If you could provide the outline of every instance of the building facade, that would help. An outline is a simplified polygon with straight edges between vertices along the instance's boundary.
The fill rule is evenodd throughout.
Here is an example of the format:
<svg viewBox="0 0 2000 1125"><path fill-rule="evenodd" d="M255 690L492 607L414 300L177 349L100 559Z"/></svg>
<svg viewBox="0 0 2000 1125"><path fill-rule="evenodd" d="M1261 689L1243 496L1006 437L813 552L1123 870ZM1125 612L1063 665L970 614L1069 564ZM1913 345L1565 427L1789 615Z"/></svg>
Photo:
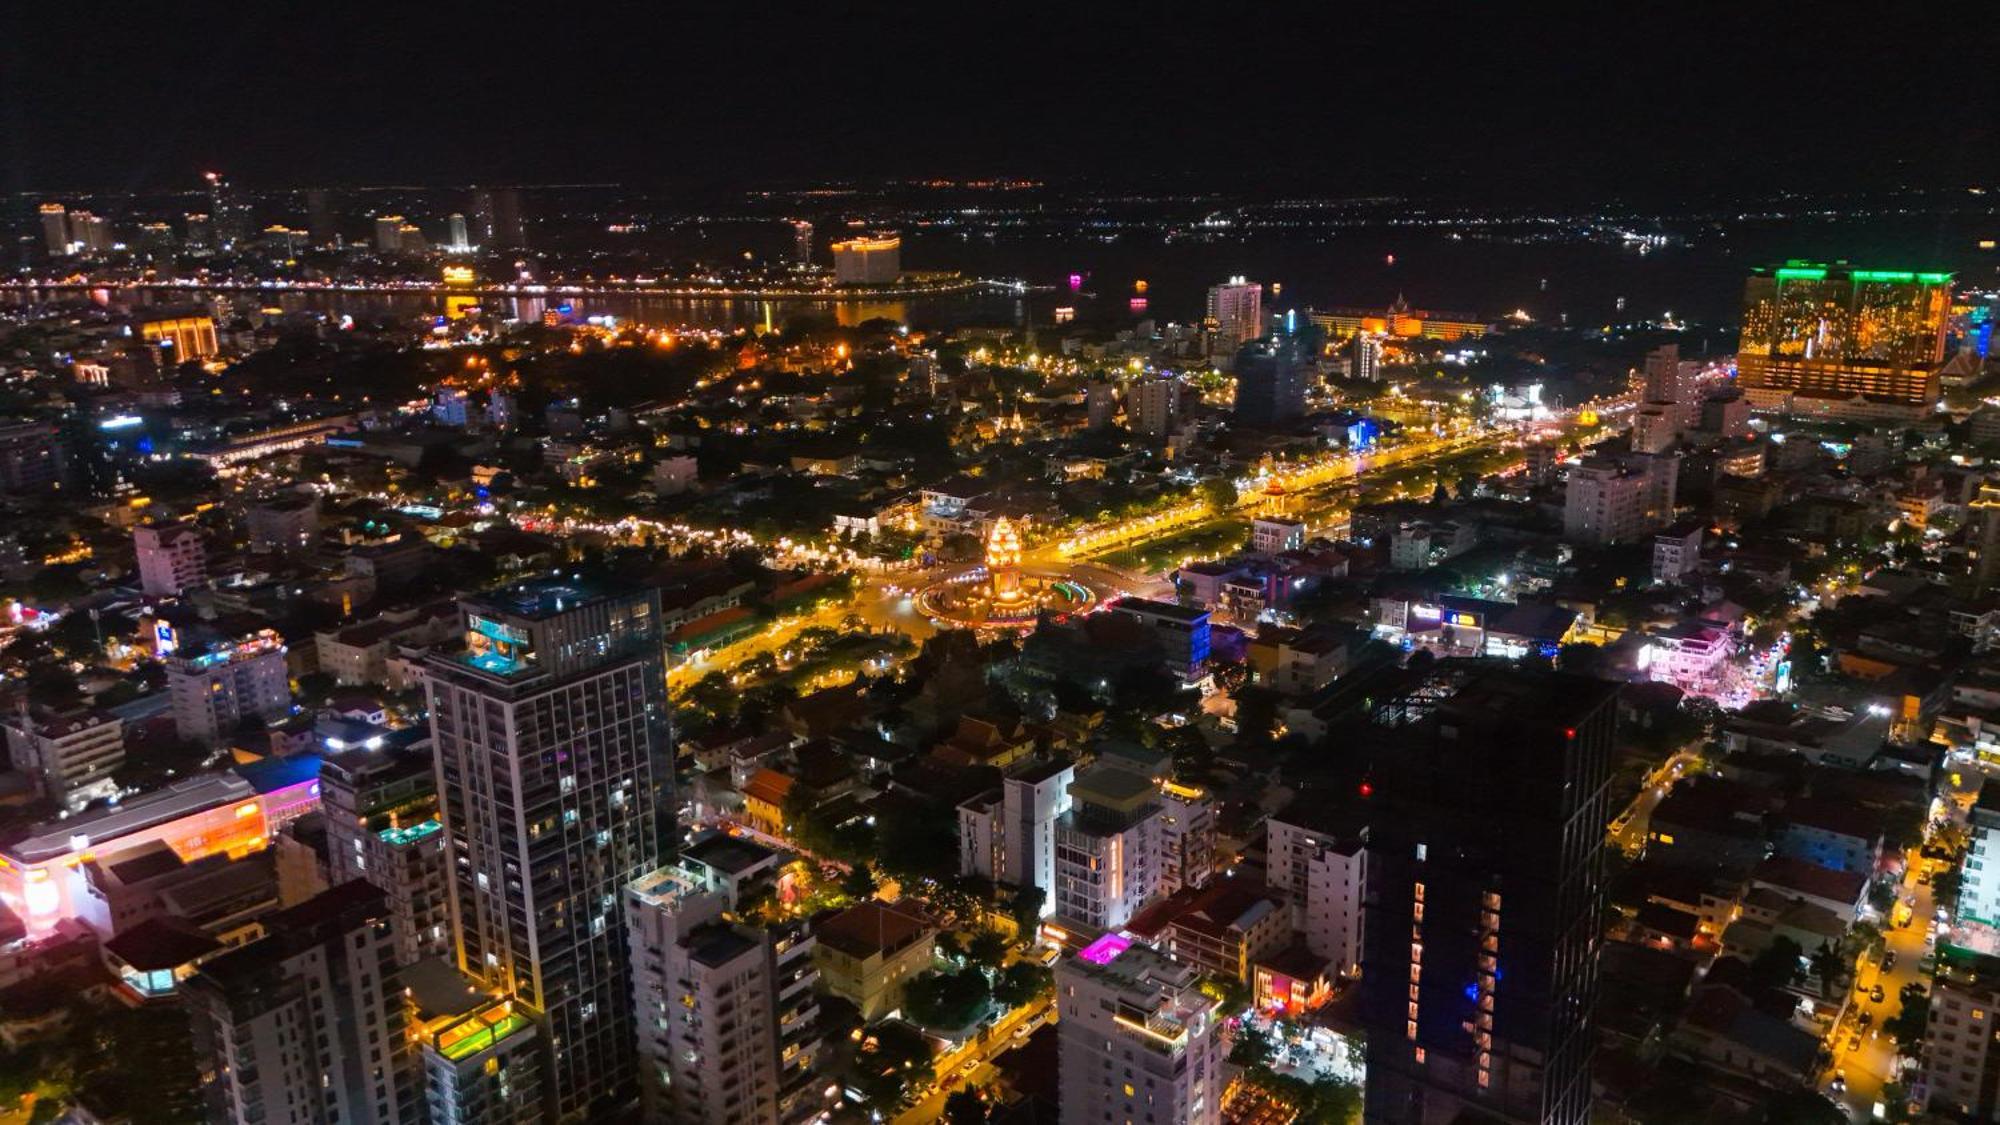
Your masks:
<svg viewBox="0 0 2000 1125"><path fill-rule="evenodd" d="M583 1118L597 1100L621 1100L634 1085L632 996L621 899L625 886L657 865L674 820L657 592L583 588L552 577L461 600L466 651L432 655L427 680L443 827L451 859L450 910L459 966L486 989L518 1000L542 1015L551 1053L548 1079L553 1117Z"/></svg>
<svg viewBox="0 0 2000 1125"><path fill-rule="evenodd" d="M1199 990L1200 970L1113 934L1060 961L1056 973L1062 1122L1152 1122L1215 1125L1222 1120L1223 1085L1219 1003Z"/></svg>

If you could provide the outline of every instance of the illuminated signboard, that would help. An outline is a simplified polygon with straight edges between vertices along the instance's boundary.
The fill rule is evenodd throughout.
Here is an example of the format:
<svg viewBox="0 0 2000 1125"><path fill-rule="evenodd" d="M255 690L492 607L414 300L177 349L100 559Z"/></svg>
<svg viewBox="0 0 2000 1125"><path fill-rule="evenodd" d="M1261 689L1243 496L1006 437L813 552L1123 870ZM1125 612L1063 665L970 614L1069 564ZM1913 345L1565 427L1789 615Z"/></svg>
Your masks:
<svg viewBox="0 0 2000 1125"><path fill-rule="evenodd" d="M163 657L172 654L177 648L177 637L173 626L168 622L162 621L156 623L154 627L154 633L156 645L156 656Z"/></svg>
<svg viewBox="0 0 2000 1125"><path fill-rule="evenodd" d="M1463 612L1455 612L1449 615L1449 623L1456 626L1478 627L1478 619L1474 614Z"/></svg>

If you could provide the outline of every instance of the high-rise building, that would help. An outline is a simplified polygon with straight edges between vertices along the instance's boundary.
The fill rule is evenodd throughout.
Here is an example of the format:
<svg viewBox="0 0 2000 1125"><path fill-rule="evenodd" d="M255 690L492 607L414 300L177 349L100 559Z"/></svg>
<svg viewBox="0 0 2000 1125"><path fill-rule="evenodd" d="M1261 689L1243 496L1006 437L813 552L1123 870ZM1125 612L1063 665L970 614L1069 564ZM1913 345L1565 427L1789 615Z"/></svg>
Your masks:
<svg viewBox="0 0 2000 1125"><path fill-rule="evenodd" d="M1163 438L1175 432L1179 421L1182 384L1178 376L1169 372L1133 382L1128 392L1128 422L1135 432L1150 437Z"/></svg>
<svg viewBox="0 0 2000 1125"><path fill-rule="evenodd" d="M1363 1016L1367 1034L1366 1121L1430 1125L1470 1119L1541 1125L1582 1125L1590 1116L1594 1009L1604 896L1609 764L1616 733L1617 685L1582 677L1450 660L1420 673L1374 706L1370 730L1370 772L1362 790L1368 807L1368 890L1364 935Z"/></svg>
<svg viewBox="0 0 2000 1125"><path fill-rule="evenodd" d="M1152 1122L1215 1125L1222 1120L1223 1078L1219 1003L1200 989L1201 970L1112 932L1058 963L1056 970L1062 1122Z"/></svg>
<svg viewBox="0 0 2000 1125"><path fill-rule="evenodd" d="M1017 888L1036 887L1044 893L1040 912L1044 917L1054 912L1055 860L1054 825L1072 806L1070 791L1075 779L1074 765L1064 760L1033 764L1002 779L1001 865L997 875L1000 880Z"/></svg>
<svg viewBox="0 0 2000 1125"><path fill-rule="evenodd" d="M1307 341L1300 336L1272 336L1246 343L1236 354L1233 369L1236 382L1234 417L1240 424L1261 429L1277 429L1298 421L1305 413L1307 387L1312 373L1312 358Z"/></svg>
<svg viewBox="0 0 2000 1125"><path fill-rule="evenodd" d="M545 1051L534 1013L516 1000L486 996L444 962L426 959L403 969L413 1036L420 1046L420 1063L428 1125L543 1125L545 1114Z"/></svg>
<svg viewBox="0 0 2000 1125"><path fill-rule="evenodd" d="M1981 482L1976 496L1968 506L1972 533L1971 545L1973 549L1972 578L1975 591L1982 595L1993 590L2000 581L2000 484Z"/></svg>
<svg viewBox="0 0 2000 1125"><path fill-rule="evenodd" d="M1339 975L1352 978L1359 973L1362 956L1367 865L1366 826L1334 807L1297 800L1286 810L1267 819L1267 886L1290 904L1294 929L1303 934L1309 951L1329 961Z"/></svg>
<svg viewBox="0 0 2000 1125"><path fill-rule="evenodd" d="M406 224L403 215L380 215L374 219L374 238L376 250L381 253L399 253L403 250L402 229Z"/></svg>
<svg viewBox="0 0 2000 1125"><path fill-rule="evenodd" d="M406 221L397 226L396 237L397 245L401 252L409 254L422 254L428 252L430 246L420 228L415 224Z"/></svg>
<svg viewBox="0 0 2000 1125"><path fill-rule="evenodd" d="M1264 330L1261 303L1261 284L1249 281L1241 276L1234 276L1225 283L1210 287L1207 294L1206 316L1213 340L1212 354L1232 355L1243 345L1261 336Z"/></svg>
<svg viewBox="0 0 2000 1125"><path fill-rule="evenodd" d="M833 243L831 247L837 283L847 285L865 285L888 284L895 282L900 276L900 239L894 235L880 234L874 236L858 237Z"/></svg>
<svg viewBox="0 0 2000 1125"><path fill-rule="evenodd" d="M635 1031L622 895L627 884L657 867L674 821L658 593L582 584L556 576L461 600L466 651L430 657L427 682L444 826L452 863L451 916L459 966L484 986L541 1012L552 1056L547 1078L556 1117L584 1116L597 1099L620 1100L633 1089Z"/></svg>
<svg viewBox="0 0 2000 1125"><path fill-rule="evenodd" d="M163 525L141 525L133 530L141 590L148 595L168 597L176 596L207 581L205 543L201 530L190 524L175 523Z"/></svg>
<svg viewBox="0 0 2000 1125"><path fill-rule="evenodd" d="M66 476L65 446L54 426L37 421L0 422L0 494L38 493L63 488Z"/></svg>
<svg viewBox="0 0 2000 1125"><path fill-rule="evenodd" d="M177 239L171 226L163 222L150 222L141 225L136 241L136 248L147 255L157 257L171 254L176 247Z"/></svg>
<svg viewBox="0 0 2000 1125"><path fill-rule="evenodd" d="M250 207L246 198L234 189L226 177L217 172L208 172L204 177L209 186L211 205L210 214L213 220L219 247L225 250L237 249L247 242L253 229Z"/></svg>
<svg viewBox="0 0 2000 1125"><path fill-rule="evenodd" d="M68 213L68 224L73 252L85 255L96 256L109 252L114 247L108 220L89 211L79 210Z"/></svg>
<svg viewBox="0 0 2000 1125"><path fill-rule="evenodd" d="M286 555L295 555L311 551L315 544L318 532L318 498L311 494L289 493L253 501L245 509L245 526L247 545L252 552Z"/></svg>
<svg viewBox="0 0 2000 1125"><path fill-rule="evenodd" d="M308 219L307 229L311 243L316 246L332 246L339 240L331 205L329 192L325 189L307 189L305 196Z"/></svg>
<svg viewBox="0 0 2000 1125"><path fill-rule="evenodd" d="M1088 429L1099 430L1107 428L1113 424L1118 408L1117 385L1107 380L1094 380L1085 385L1086 424Z"/></svg>
<svg viewBox="0 0 2000 1125"><path fill-rule="evenodd" d="M1366 333L1357 333L1353 339L1353 378L1362 381L1376 381L1382 378L1382 364L1384 352L1384 343L1382 337Z"/></svg>
<svg viewBox="0 0 2000 1125"><path fill-rule="evenodd" d="M1677 344L1665 344L1649 352L1644 361L1645 401L1649 403L1686 404L1692 400L1692 391L1683 375Z"/></svg>
<svg viewBox="0 0 2000 1125"><path fill-rule="evenodd" d="M1737 360L1739 379L1753 408L1860 418L1916 418L1930 415L1938 399L1952 281L1950 273L1878 270L1793 261L1780 268L1756 270L1746 285L1742 331Z"/></svg>
<svg viewBox="0 0 2000 1125"><path fill-rule="evenodd" d="M355 880L265 919L265 937L205 963L183 986L210 1120L242 1122L349 1122L364 1125L417 1125L425 1120L415 1052L409 1038L395 955L392 916L379 888Z"/></svg>
<svg viewBox="0 0 2000 1125"><path fill-rule="evenodd" d="M212 216L208 213L192 212L184 215L185 241L190 250L208 251L216 248L217 240L215 224Z"/></svg>
<svg viewBox="0 0 2000 1125"><path fill-rule="evenodd" d="M790 220L793 237L793 260L795 265L806 268L812 264L813 250L814 227L811 222L804 220Z"/></svg>
<svg viewBox="0 0 2000 1125"><path fill-rule="evenodd" d="M66 208L60 203L44 203L38 208L47 252L51 257L64 257L72 253L71 242Z"/></svg>
<svg viewBox="0 0 2000 1125"><path fill-rule="evenodd" d="M482 249L497 251L520 249L526 246L519 193L516 188L475 189L472 200L472 232L478 239Z"/></svg>
<svg viewBox="0 0 2000 1125"><path fill-rule="evenodd" d="M448 216L448 249L454 252L462 253L470 249L466 216L461 213L454 212Z"/></svg>
<svg viewBox="0 0 2000 1125"><path fill-rule="evenodd" d="M177 733L182 739L213 745L233 735L246 720L268 721L289 713L291 702L285 647L276 632L265 630L238 641L216 645L201 653L182 653L165 660L167 684Z"/></svg>
<svg viewBox="0 0 2000 1125"><path fill-rule="evenodd" d="M124 762L123 721L114 715L86 708L58 711L26 707L4 722L8 756L14 769L34 780L39 792L75 812L94 797L116 796L118 789L111 776Z"/></svg>
<svg viewBox="0 0 2000 1125"><path fill-rule="evenodd" d="M1215 831L1212 806L1205 791L1177 785L1127 765L1102 761L1068 785L1068 809L1054 817L1052 831L1053 914L1059 919L1092 931L1120 930L1149 899L1204 882L1214 867ZM1010 840L1023 831L1009 823Z"/></svg>
<svg viewBox="0 0 2000 1125"><path fill-rule="evenodd" d="M1589 457L1571 468L1565 491L1564 539L1573 543L1604 544L1631 542L1673 521L1680 458L1673 453L1633 453L1622 456L1601 455Z"/></svg>
<svg viewBox="0 0 2000 1125"><path fill-rule="evenodd" d="M730 913L735 905L725 892L705 889L702 879L677 867L666 867L631 883L625 902L643 1105L647 1120L706 1125L756 1121L789 1125L813 1119L826 1108L822 1082L812 1071L819 1047L814 938L803 920L765 928L746 924Z"/></svg>
<svg viewBox="0 0 2000 1125"><path fill-rule="evenodd" d="M1950 1111L1958 1121L1991 1121L2000 1113L2000 1021L2000 957L1940 941L1935 954L1936 971L1930 995L1924 1071L1932 1108Z"/></svg>
<svg viewBox="0 0 2000 1125"><path fill-rule="evenodd" d="M408 965L423 956L450 956L449 877L433 764L426 745L421 751L358 747L331 752L321 761L321 800L327 826L329 879L335 885L355 879L364 879L384 891L396 923L397 962Z"/></svg>

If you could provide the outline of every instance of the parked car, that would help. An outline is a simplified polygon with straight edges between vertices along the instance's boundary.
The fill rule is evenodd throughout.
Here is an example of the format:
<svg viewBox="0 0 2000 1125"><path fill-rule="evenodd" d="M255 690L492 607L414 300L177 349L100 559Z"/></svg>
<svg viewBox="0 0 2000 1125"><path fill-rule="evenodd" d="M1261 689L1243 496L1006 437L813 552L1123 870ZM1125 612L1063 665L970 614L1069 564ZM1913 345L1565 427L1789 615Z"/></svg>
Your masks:
<svg viewBox="0 0 2000 1125"><path fill-rule="evenodd" d="M1878 983L1871 989L1870 994L1870 1003L1880 1003L1884 1000L1885 994L1883 987Z"/></svg>

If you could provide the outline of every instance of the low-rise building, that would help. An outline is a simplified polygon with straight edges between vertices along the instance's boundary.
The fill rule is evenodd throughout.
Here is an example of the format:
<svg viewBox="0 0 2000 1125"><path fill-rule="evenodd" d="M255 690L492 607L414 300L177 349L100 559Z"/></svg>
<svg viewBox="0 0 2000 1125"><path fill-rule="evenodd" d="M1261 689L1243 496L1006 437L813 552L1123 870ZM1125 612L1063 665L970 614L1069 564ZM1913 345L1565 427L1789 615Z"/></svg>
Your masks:
<svg viewBox="0 0 2000 1125"><path fill-rule="evenodd" d="M910 978L932 968L937 928L913 907L871 899L815 921L813 961L825 990L855 1004L864 1020L871 1022L902 1006L904 986Z"/></svg>

